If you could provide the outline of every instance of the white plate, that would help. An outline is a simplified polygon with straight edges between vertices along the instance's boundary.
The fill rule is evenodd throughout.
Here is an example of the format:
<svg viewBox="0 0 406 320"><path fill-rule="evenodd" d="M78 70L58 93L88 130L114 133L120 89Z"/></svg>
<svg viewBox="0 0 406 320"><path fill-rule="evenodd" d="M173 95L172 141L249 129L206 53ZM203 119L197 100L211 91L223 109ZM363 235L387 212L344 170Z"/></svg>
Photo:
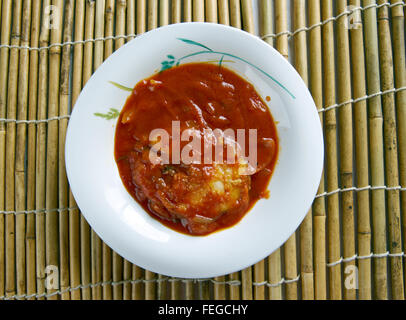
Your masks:
<svg viewBox="0 0 406 320"><path fill-rule="evenodd" d="M66 143L66 168L73 194L83 214L96 233L114 250L128 260L148 270L175 277L202 278L217 276L240 270L261 260L283 244L301 223L312 203L320 180L323 162L323 145L322 132L317 111L308 89L292 66L274 49L258 38L240 30L222 25L202 23L182 23L159 28L141 35L118 50L102 64L87 83L77 101L69 122ZM278 161L269 186L270 198L258 202L236 226L202 237L193 237L173 231L148 215L126 190L120 178L114 156L114 139L116 119L109 120L96 116L95 113L107 114L112 107L120 111L130 93L115 86L110 81L132 88L141 80L160 70L163 61L175 62L219 61L224 55L223 64L244 77L253 84L262 97L270 96L269 108L277 124L280 146Z"/></svg>

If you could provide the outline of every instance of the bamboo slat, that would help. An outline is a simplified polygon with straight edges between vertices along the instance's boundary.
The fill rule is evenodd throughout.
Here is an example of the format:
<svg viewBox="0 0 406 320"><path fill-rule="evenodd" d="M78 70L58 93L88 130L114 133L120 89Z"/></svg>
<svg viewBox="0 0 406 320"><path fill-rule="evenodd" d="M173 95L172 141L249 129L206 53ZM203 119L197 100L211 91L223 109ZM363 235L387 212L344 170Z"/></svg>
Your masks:
<svg viewBox="0 0 406 320"><path fill-rule="evenodd" d="M10 50L6 47L2 47L0 53L0 68L4 71L0 73L0 118L6 118L7 93L8 77L9 63L8 65ZM5 210L5 167L6 135L6 126L4 122L0 122L0 210ZM0 295L5 296L5 265L6 261L5 240L5 216L0 213L0 272L2 275L0 278ZM8 45L10 44L11 21L11 1L6 0L2 2L1 31L1 44Z"/></svg>
<svg viewBox="0 0 406 320"><path fill-rule="evenodd" d="M15 178L15 207L17 211L22 211L26 209L26 186L25 179L26 175L25 160L26 128L26 123L18 123L16 126L16 139ZM25 241L26 223L26 218L23 214L16 216L16 228L15 232L16 236L16 293L20 296L26 294L26 245ZM17 108L17 119L22 120L27 120L27 115L29 64L29 54L27 49L19 51L19 66ZM31 13L31 1L23 1L22 10L21 34L20 45L28 46L30 35Z"/></svg>
<svg viewBox="0 0 406 320"><path fill-rule="evenodd" d="M80 239L80 212L76 209L71 209L69 216L69 250L70 272L70 287L75 288L81 284ZM73 61L72 84L72 101L71 108L72 110L78 97L82 87L82 72L83 50L83 43L78 43L73 46ZM82 41L84 32L85 0L79 0L75 2L75 16L74 41ZM76 290L71 292L71 300L79 300L81 297L81 290ZM76 203L71 192L69 194L69 207L76 207Z"/></svg>
<svg viewBox="0 0 406 320"><path fill-rule="evenodd" d="M229 296L231 300L239 300L241 295L240 292L240 286L238 285L230 285L229 288ZM239 272L237 272L230 274L228 277L230 282L236 281L240 281L240 279Z"/></svg>
<svg viewBox="0 0 406 320"><path fill-rule="evenodd" d="M6 275L5 286L6 296L11 296L16 294L16 254L15 231L15 215L7 215L5 220L5 251L6 255L5 274ZM6 171L5 206L6 210L11 211L15 209L15 163L16 123L7 123L6 128ZM16 119L17 110L17 88L18 84L19 54L18 49L12 48L10 51L8 87L7 92L7 118ZM21 20L22 0L13 3L12 14L12 19L11 45L19 45L21 36Z"/></svg>
<svg viewBox="0 0 406 320"><path fill-rule="evenodd" d="M380 97L368 99L368 118L370 151L371 185L384 185L385 181L383 155L383 121L381 101ZM365 43L369 43L365 48L366 70L368 94L372 94L380 91L380 78L379 69L377 25L376 9L372 7L364 12L364 28ZM371 203L373 246L374 253L379 254L387 252L386 241L385 190L371 190ZM374 260L374 284L375 294L374 298L379 299L387 299L387 258L383 257ZM364 7L376 4L375 0L363 0L362 3Z"/></svg>
<svg viewBox="0 0 406 320"><path fill-rule="evenodd" d="M151 271L145 270L145 281L146 279L145 288L145 299L148 300L152 300L156 299L156 284L155 280L157 277L157 275Z"/></svg>
<svg viewBox="0 0 406 320"><path fill-rule="evenodd" d="M313 211L314 257L314 298L320 300L325 300L327 296L326 267L326 223L325 198L316 198L313 204ZM318 26L309 31L310 64L309 69L310 90L318 110L323 109L322 64L321 33L321 27ZM319 0L309 0L308 5L309 26L318 25L321 19L320 4ZM325 190L324 176L323 172L317 194L322 194ZM323 126L323 114L319 113L322 126Z"/></svg>
<svg viewBox="0 0 406 320"><path fill-rule="evenodd" d="M191 22L192 20L192 0L184 0L183 3L183 22Z"/></svg>
<svg viewBox="0 0 406 320"><path fill-rule="evenodd" d="M145 32L146 24L146 0L137 0L137 34L141 34Z"/></svg>
<svg viewBox="0 0 406 320"><path fill-rule="evenodd" d="M254 21L253 8L252 1L248 0L242 0L241 3L242 19L245 32L246 31L253 34L255 33Z"/></svg>
<svg viewBox="0 0 406 320"><path fill-rule="evenodd" d="M323 61L325 69L323 82L325 95L325 105L328 106L336 104L335 87L334 40L333 29L333 22L328 22L323 27ZM327 192L338 189L337 156L337 136L336 129L337 127L335 110L333 109L326 112L325 117L325 137L326 141L327 183ZM340 237L339 228L340 230L338 194L327 197L328 223L328 241L329 263L340 260ZM330 299L342 299L341 284L341 264L329 268ZM326 20L332 17L333 10L332 5L332 1L324 1L322 4L322 19Z"/></svg>
<svg viewBox="0 0 406 320"><path fill-rule="evenodd" d="M217 0L205 0L206 22L218 23L218 15L217 4Z"/></svg>
<svg viewBox="0 0 406 320"><path fill-rule="evenodd" d="M258 284L260 283L264 283L265 279L265 260L261 260L261 261L254 265L254 274L253 279L254 283ZM256 300L264 300L265 298L265 286L261 285L257 285L252 289L254 289L254 293L253 298Z"/></svg>
<svg viewBox="0 0 406 320"><path fill-rule="evenodd" d="M135 6L136 8L135 0L128 0L127 2L126 15L126 31L127 35L135 34L136 29ZM127 41L130 41L135 38L132 36L127 38Z"/></svg>
<svg viewBox="0 0 406 320"><path fill-rule="evenodd" d="M61 210L59 213L59 244L60 266L60 290L64 292L61 296L62 299L70 299L70 293L66 291L69 286L69 210ZM58 168L59 208L68 208L68 184L65 166L65 155L64 148L68 122L66 118L59 121L59 141ZM63 46L62 52L61 75L60 80L59 103L59 116L67 116L69 112L69 73L71 66L71 61L70 57L71 45ZM64 19L63 42L68 42L72 41L73 20L74 1L66 1L65 6Z"/></svg>
<svg viewBox="0 0 406 320"><path fill-rule="evenodd" d="M241 29L241 16L240 1L238 0L230 0L230 20L231 26Z"/></svg>
<svg viewBox="0 0 406 320"><path fill-rule="evenodd" d="M40 123L37 127L36 160L36 210L42 210L45 206L45 174L46 152L46 123ZM46 262L45 249L46 245L45 234L45 212L41 212L36 215L36 258L37 288L37 294L42 295L46 293L45 286L45 272ZM37 119L43 120L47 118L46 110L47 108L48 74L48 65L49 55L47 50L41 50L39 54L38 92L38 102ZM47 46L49 42L50 30L45 24L42 24L40 34L40 46ZM42 16L44 17L47 8L50 4L49 0L43 2L43 9Z"/></svg>
<svg viewBox="0 0 406 320"><path fill-rule="evenodd" d="M36 237L35 223L36 217L34 212L27 215L26 224L26 237L25 235L26 247L27 288L26 292L28 296L36 293ZM27 140L27 181L26 185L27 191L27 211L35 210L36 176L35 168L36 154L36 124L30 123L27 129L28 133ZM37 119L38 76L38 51L30 51L29 85L28 108L28 119L33 120ZM32 4L30 43L31 47L37 47L39 44L40 18L41 12L41 3L37 1Z"/></svg>
<svg viewBox="0 0 406 320"><path fill-rule="evenodd" d="M220 276L222 277L217 277L213 279L217 282L215 282L213 288L214 286L214 293L213 295L215 300L225 300L226 298L226 288L224 283L225 281L225 276Z"/></svg>
<svg viewBox="0 0 406 320"><path fill-rule="evenodd" d="M340 156L340 182L342 188L349 188L353 186L353 139L352 104L345 104L339 108L339 134ZM336 27L337 39L337 69L341 71L338 74L338 88L337 99L340 104L350 100L351 98L351 78L350 61L347 17L341 16L337 21ZM344 257L351 257L355 255L354 214L354 206L353 191L342 193L341 198L342 224L343 244L343 253ZM345 299L355 299L356 295L355 286L353 289L345 284L343 290ZM336 5L337 13L340 14L346 10L347 4L347 0L337 0ZM345 273L355 265L355 261L344 262L343 268Z"/></svg>
<svg viewBox="0 0 406 320"><path fill-rule="evenodd" d="M185 283L184 291L185 289L185 298L186 300L190 300L194 299L194 288L192 280L185 280L184 285Z"/></svg>
<svg viewBox="0 0 406 320"><path fill-rule="evenodd" d="M59 127L57 121L52 121L47 124L46 163L46 209L50 210L58 208L58 147ZM49 73L48 100L47 117L49 118L58 116L59 103L61 47L54 46L49 49ZM57 211L47 211L45 216L46 240L46 262L47 268L56 268L60 272L59 249L59 227L59 215ZM50 31L50 43L60 43L62 39L63 21L63 0L56 0L51 2L53 6L52 14L56 15L58 18L52 22L52 27ZM58 286L51 286L47 288L47 293L51 294L57 290ZM49 296L48 299L55 300L58 296Z"/></svg>
<svg viewBox="0 0 406 320"><path fill-rule="evenodd" d="M198 290L198 295L197 299L200 300L209 300L210 298L210 279L199 279L198 281L197 292Z"/></svg>
<svg viewBox="0 0 406 320"><path fill-rule="evenodd" d="M193 0L193 21L196 22L204 22L205 20L205 11L204 0Z"/></svg>
<svg viewBox="0 0 406 320"><path fill-rule="evenodd" d="M385 168L386 182L389 187L399 186L398 154L395 107L394 94L390 93L382 96L382 104L384 116L384 139L385 161ZM389 22L389 9L385 7L378 8L378 23L379 51L381 78L381 87L384 91L389 90L394 88L393 60L392 53L392 47ZM387 190L387 197L388 226L389 234L389 249L391 253L398 254L402 252L402 242L400 218L399 190ZM390 258L391 272L391 286L393 299L404 299L403 258L399 256ZM382 4L387 1L378 0L378 4Z"/></svg>
<svg viewBox="0 0 406 320"><path fill-rule="evenodd" d="M132 299L140 300L144 299L144 294L145 290L144 286L142 282L135 282L132 287ZM141 268L135 265L133 265L132 276L133 281L138 281L144 278L144 270Z"/></svg>
<svg viewBox="0 0 406 320"><path fill-rule="evenodd" d="M180 23L182 19L182 15L181 14L182 10L181 1L179 0L172 0L172 7L171 11L172 19L172 23Z"/></svg>
<svg viewBox="0 0 406 320"><path fill-rule="evenodd" d="M158 1L156 0L148 0L148 17L147 21L148 31L153 29L158 27Z"/></svg>
<svg viewBox="0 0 406 320"><path fill-rule="evenodd" d="M406 87L406 78L405 45L405 30L404 13L401 6L392 7L391 15L392 19L393 53L395 77L395 85L397 88ZM406 107L406 91L399 91L396 95L396 112L398 126L397 126L399 158L399 174L400 184L405 187L406 183ZM401 194L402 229L403 239L403 251L406 247L406 193L404 190ZM406 271L405 269L404 279L406 279ZM397 3L392 0L392 4Z"/></svg>
<svg viewBox="0 0 406 320"><path fill-rule="evenodd" d="M260 33L261 37L272 34L273 30L273 16L272 18L273 10L272 1L268 0L261 0L260 3L260 8L259 12L260 16ZM273 46L273 37L269 37L264 38L264 42L265 41L272 46Z"/></svg>
<svg viewBox="0 0 406 320"><path fill-rule="evenodd" d="M219 23L221 24L228 25L230 24L229 11L229 4L227 0L219 0L218 3L218 11Z"/></svg>
<svg viewBox="0 0 406 320"><path fill-rule="evenodd" d="M279 53L287 59L289 58L288 53L288 38L287 34L280 34L281 33L287 31L287 5L286 1L276 0L274 3L275 8L274 13L275 11L275 30L276 34L279 34L276 38L275 44L275 48L279 51Z"/></svg>
<svg viewBox="0 0 406 320"><path fill-rule="evenodd" d="M244 300L252 300L253 298L253 294L252 290L253 285L252 276L253 272L251 267L248 267L248 268L241 270L241 299Z"/></svg>
<svg viewBox="0 0 406 320"><path fill-rule="evenodd" d="M362 188L369 185L368 143L368 134L366 101L361 101L354 104L354 120L356 156L356 176L357 186ZM355 14L354 28L350 28L351 44L352 75L353 95L355 99L362 97L366 95L364 47L362 17L360 12ZM370 218L369 214L370 210L370 203L369 190L357 192L357 213L358 217L357 221L358 229L358 251L361 256L367 256L371 251L371 233ZM359 298L364 300L371 299L371 259L363 259L358 261L359 275ZM355 7L360 7L360 0L352 0L349 4Z"/></svg>
<svg viewBox="0 0 406 320"><path fill-rule="evenodd" d="M164 26L169 24L169 0L161 0L159 3L159 26Z"/></svg>
<svg viewBox="0 0 406 320"><path fill-rule="evenodd" d="M300 251L301 271L302 299L307 300L314 299L314 285L313 280L314 276L313 267L313 259L312 218L312 212L310 209L300 227ZM294 40L295 60L295 68L301 76L306 85L308 85L307 53L306 42L306 35L304 32L296 33ZM299 1L295 1L293 11L294 30L297 30L306 26L305 18L306 6L305 1L301 0Z"/></svg>

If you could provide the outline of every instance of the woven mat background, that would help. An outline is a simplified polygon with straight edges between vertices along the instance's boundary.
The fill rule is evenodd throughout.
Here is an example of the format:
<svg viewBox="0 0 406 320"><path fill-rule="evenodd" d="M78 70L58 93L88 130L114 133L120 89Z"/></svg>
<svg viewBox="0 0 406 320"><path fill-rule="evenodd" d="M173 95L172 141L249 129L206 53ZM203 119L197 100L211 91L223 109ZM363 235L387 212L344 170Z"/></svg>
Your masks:
<svg viewBox="0 0 406 320"><path fill-rule="evenodd" d="M116 0L52 0L1 0L0 91L0 299L364 299L404 299L406 210L406 93L404 1L347 0L193 0ZM110 54L136 35L159 26L183 21L207 21L231 25L259 35L291 61L311 90L323 124L325 139L325 171L313 207L296 233L278 250L265 260L240 272L212 279L177 279L151 273L124 260L103 243L91 229L79 211L69 190L64 165L64 141L69 115L82 87L97 68Z"/></svg>

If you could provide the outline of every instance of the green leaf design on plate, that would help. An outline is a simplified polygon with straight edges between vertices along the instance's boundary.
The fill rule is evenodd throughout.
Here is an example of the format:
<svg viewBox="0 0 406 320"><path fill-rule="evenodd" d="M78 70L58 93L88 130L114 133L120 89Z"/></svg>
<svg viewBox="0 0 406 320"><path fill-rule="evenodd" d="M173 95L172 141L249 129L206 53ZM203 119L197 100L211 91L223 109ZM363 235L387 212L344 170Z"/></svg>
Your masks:
<svg viewBox="0 0 406 320"><path fill-rule="evenodd" d="M279 81L274 77L269 74L254 64L236 55L225 52L215 51L204 45L198 42L189 39L181 38L176 39L188 44L196 46L206 49L204 50L188 54L182 57L175 59L174 55L168 54L166 57L170 60L165 60L161 62L162 66L160 72L172 68L175 64L175 66L179 66L182 61L188 58L195 56L204 54L208 54L221 55L221 57L218 64L220 68L224 62L230 62L224 58L232 58L238 60L247 64L254 68L270 79L276 83L284 90L294 99L296 99L295 95L285 86ZM230 61L231 62L235 61Z"/></svg>
<svg viewBox="0 0 406 320"><path fill-rule="evenodd" d="M122 85L113 81L110 81L108 82L120 89L127 91L132 92L133 89Z"/></svg>
<svg viewBox="0 0 406 320"><path fill-rule="evenodd" d="M167 55L167 57L171 60L165 60L161 62L162 67L161 68L160 72L164 71L165 70L169 69L174 66L175 61L175 57L172 55Z"/></svg>
<svg viewBox="0 0 406 320"><path fill-rule="evenodd" d="M192 40L181 38L176 38L186 43L191 44L197 46L199 46L206 49L210 51L214 51L213 50L202 44Z"/></svg>
<svg viewBox="0 0 406 320"><path fill-rule="evenodd" d="M95 116L103 118L107 120L111 120L116 118L118 117L120 113L117 109L111 107L109 112L105 114L101 113L94 113Z"/></svg>
<svg viewBox="0 0 406 320"><path fill-rule="evenodd" d="M219 67L221 67L223 62L224 56L223 54L219 62Z"/></svg>

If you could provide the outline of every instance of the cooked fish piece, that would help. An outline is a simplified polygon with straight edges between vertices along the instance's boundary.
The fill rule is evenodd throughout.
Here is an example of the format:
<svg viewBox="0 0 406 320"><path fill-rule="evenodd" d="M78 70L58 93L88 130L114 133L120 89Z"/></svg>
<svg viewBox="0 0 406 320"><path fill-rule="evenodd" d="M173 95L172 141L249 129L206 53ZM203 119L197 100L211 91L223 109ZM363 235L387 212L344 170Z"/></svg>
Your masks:
<svg viewBox="0 0 406 320"><path fill-rule="evenodd" d="M159 165L152 168L152 164L141 161L135 157L131 161L131 167L133 178L136 183L149 200L149 208L162 219L171 220L180 220L185 227L193 234L206 233L216 228L216 220L226 213L240 212L246 210L249 204L250 176L239 174L240 164L221 164L215 163L211 165Z"/></svg>

